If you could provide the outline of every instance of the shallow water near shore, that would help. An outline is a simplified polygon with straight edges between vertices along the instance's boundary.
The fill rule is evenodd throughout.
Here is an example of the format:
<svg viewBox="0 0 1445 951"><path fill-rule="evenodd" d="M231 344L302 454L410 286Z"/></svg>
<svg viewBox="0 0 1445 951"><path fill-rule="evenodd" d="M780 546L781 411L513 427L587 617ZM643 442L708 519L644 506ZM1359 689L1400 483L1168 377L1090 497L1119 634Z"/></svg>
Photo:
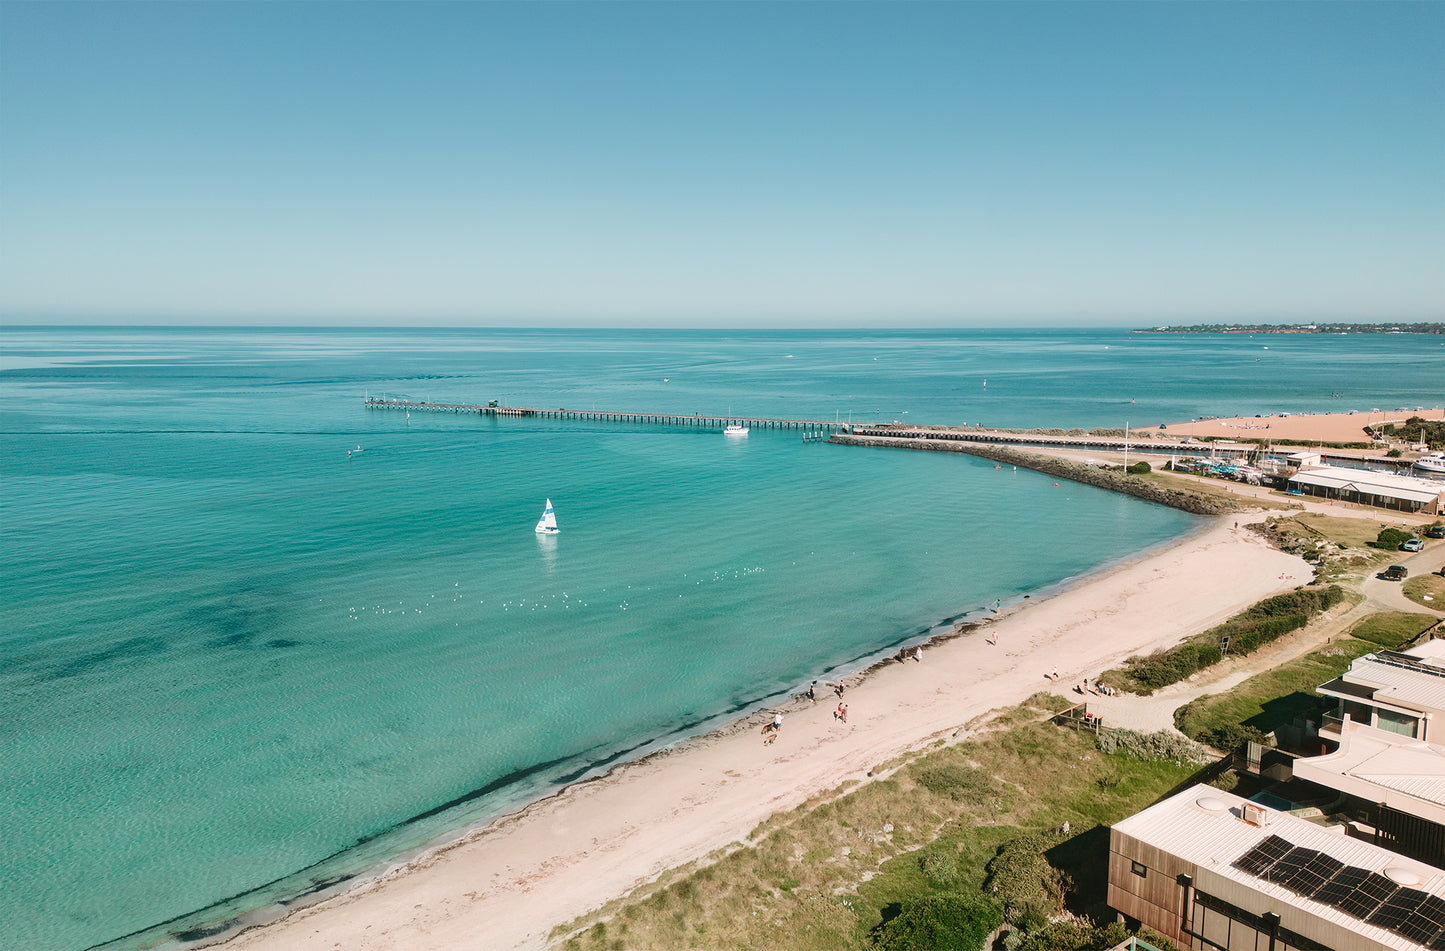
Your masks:
<svg viewBox="0 0 1445 951"><path fill-rule="evenodd" d="M0 551L0 773L10 794L0 805L0 945L29 950L138 945L304 892L664 742L680 738L925 634L943 620L1035 593L1188 531L1199 522L1181 513L970 457L837 447L766 429L732 440L713 430L367 411L364 393L428 400L641 411L1023 426L1117 426L1232 413L1342 409L1340 380L1365 393L1359 406L1429 403L1439 354L1401 337L1271 338L1268 375L1257 370L1258 341L1131 336L1118 331L927 334L181 330L9 330L0 331L0 490L4 544ZM563 533L541 538L531 528L550 496Z"/></svg>

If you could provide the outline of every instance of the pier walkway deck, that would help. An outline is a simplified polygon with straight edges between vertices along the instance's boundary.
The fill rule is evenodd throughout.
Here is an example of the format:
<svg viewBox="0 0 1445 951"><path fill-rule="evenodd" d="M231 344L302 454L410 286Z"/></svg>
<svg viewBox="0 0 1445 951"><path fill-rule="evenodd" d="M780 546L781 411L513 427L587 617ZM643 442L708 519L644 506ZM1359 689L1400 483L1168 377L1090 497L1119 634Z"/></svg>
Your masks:
<svg viewBox="0 0 1445 951"><path fill-rule="evenodd" d="M1118 451L1204 453L1239 456L1257 446L1219 446L1211 443L1162 438L1157 434L1126 438L1122 436L1078 436L971 428L960 428L854 423L850 421L601 410L588 410L451 403L367 397L365 403L368 409L396 410L436 413L472 414L499 417L522 417L608 423L643 424L719 429L736 424L751 429L776 429L801 431L807 434L849 433L860 436L924 439L1066 448L1089 448Z"/></svg>
<svg viewBox="0 0 1445 951"><path fill-rule="evenodd" d="M502 417L525 417L595 422L647 424L720 429L735 424L751 429L773 429L798 430L808 433L827 433L848 431L851 424L842 421L689 414L584 410L442 403L378 398L366 398L367 409L378 409L467 414Z"/></svg>

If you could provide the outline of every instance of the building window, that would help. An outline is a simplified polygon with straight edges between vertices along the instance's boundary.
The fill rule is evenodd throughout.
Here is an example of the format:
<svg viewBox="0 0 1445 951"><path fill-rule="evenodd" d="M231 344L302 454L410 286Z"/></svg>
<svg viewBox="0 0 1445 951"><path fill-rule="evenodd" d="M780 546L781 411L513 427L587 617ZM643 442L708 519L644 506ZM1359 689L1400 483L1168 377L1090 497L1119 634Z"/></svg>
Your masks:
<svg viewBox="0 0 1445 951"><path fill-rule="evenodd" d="M1412 738L1417 737L1418 718L1384 709L1377 709L1378 720L1377 724L1378 728L1407 737Z"/></svg>
<svg viewBox="0 0 1445 951"><path fill-rule="evenodd" d="M1147 869L1145 865L1137 861L1131 861L1131 869L1134 874L1143 877L1147 877Z"/></svg>

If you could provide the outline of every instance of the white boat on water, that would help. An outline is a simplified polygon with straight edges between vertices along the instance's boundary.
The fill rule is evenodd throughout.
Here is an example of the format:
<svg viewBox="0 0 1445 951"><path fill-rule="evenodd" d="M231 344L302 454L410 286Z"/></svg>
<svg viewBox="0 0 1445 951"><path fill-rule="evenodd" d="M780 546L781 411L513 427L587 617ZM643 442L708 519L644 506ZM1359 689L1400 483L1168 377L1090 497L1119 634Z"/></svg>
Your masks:
<svg viewBox="0 0 1445 951"><path fill-rule="evenodd" d="M549 535L559 534L559 530L550 498L547 498L543 514L536 524L535 531L538 534Z"/></svg>
<svg viewBox="0 0 1445 951"><path fill-rule="evenodd" d="M1424 472L1436 474L1445 474L1445 452L1435 452L1414 461L1413 467Z"/></svg>
<svg viewBox="0 0 1445 951"><path fill-rule="evenodd" d="M723 432L728 436L747 436L749 432L748 428L739 424L734 423L726 426Z"/></svg>

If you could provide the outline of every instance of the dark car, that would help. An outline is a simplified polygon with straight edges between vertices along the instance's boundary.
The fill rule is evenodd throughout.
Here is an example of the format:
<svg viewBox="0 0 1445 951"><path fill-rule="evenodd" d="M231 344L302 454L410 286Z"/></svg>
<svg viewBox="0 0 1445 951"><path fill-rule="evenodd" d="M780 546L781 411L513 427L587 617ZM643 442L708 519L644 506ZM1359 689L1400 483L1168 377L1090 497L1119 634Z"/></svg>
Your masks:
<svg viewBox="0 0 1445 951"><path fill-rule="evenodd" d="M1425 536L1432 538L1445 538L1445 525L1432 525L1425 530Z"/></svg>
<svg viewBox="0 0 1445 951"><path fill-rule="evenodd" d="M1404 566L1398 565L1391 565L1383 572L1381 577L1385 580L1404 580L1408 574L1408 570Z"/></svg>

